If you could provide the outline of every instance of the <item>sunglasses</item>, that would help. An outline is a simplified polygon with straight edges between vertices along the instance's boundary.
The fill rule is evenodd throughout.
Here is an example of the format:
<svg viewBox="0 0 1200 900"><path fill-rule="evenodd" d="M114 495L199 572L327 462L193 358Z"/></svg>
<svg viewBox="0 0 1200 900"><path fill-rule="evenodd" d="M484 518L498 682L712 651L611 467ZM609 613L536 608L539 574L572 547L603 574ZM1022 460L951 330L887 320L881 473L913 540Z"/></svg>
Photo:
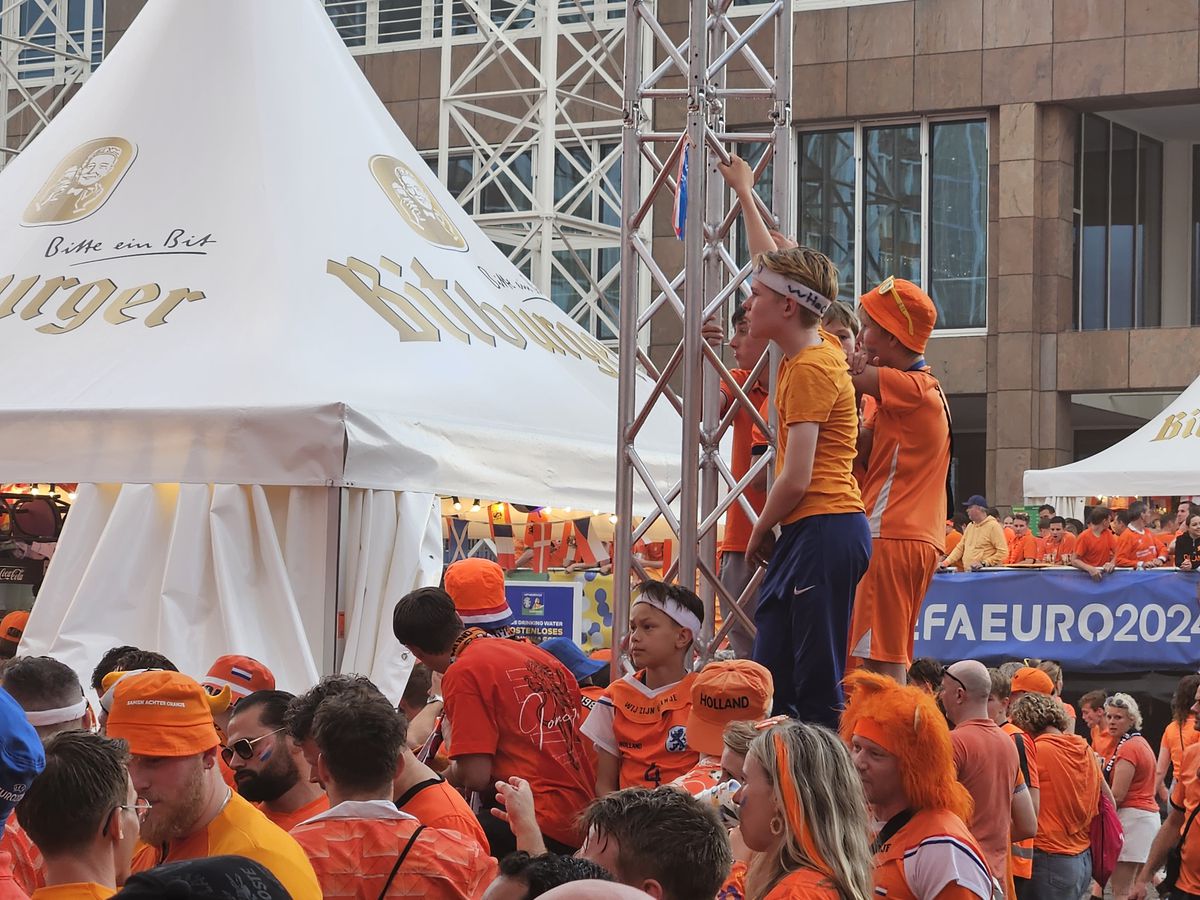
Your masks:
<svg viewBox="0 0 1200 900"><path fill-rule="evenodd" d="M254 739L241 739L230 745L222 747L221 756L227 766L231 763L234 754L245 761L252 758L254 754L254 745L266 738L278 734L286 729L282 727Z"/></svg>
<svg viewBox="0 0 1200 900"><path fill-rule="evenodd" d="M943 669L943 676L952 680L960 686L965 691L967 691L967 687L961 680L946 669Z"/></svg>
<svg viewBox="0 0 1200 900"><path fill-rule="evenodd" d="M911 336L915 332L915 328L913 320L904 302L895 286L895 276L890 276L875 288L880 295L890 294L896 305L908 324L908 332Z"/></svg>

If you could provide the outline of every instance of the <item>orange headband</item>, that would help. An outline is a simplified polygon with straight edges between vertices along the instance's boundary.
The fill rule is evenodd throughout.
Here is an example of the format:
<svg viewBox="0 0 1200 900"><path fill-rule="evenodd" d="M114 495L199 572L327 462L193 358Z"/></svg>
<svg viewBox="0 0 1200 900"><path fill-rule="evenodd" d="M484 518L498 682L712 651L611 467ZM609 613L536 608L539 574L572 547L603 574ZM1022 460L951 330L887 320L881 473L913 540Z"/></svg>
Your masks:
<svg viewBox="0 0 1200 900"><path fill-rule="evenodd" d="M858 719L854 725L853 734L867 739L877 744L886 751L894 755L899 755L890 737L879 722L871 718L864 717Z"/></svg>
<svg viewBox="0 0 1200 900"><path fill-rule="evenodd" d="M795 783L786 745L781 733L777 730L772 736L777 756L777 764L780 792L783 796L786 819L802 850L820 872L829 877L833 876L833 870L823 858L814 843L806 823L800 803L798 787Z"/></svg>

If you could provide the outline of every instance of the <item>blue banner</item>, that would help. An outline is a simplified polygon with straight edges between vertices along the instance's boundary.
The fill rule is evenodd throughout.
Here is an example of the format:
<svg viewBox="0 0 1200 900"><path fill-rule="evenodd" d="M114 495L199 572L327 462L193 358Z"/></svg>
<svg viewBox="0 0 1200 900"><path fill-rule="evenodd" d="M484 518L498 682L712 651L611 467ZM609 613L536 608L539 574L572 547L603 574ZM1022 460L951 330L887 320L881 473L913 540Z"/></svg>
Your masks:
<svg viewBox="0 0 1200 900"><path fill-rule="evenodd" d="M992 666L1008 660L1037 657L1055 660L1072 671L1118 672L1181 669L1196 670L1200 664L1200 574L1174 571L1117 571L1095 583L1085 572L1062 570L1019 571L997 570L988 572L937 574L924 600L916 628L914 656L929 656L944 662L973 658Z"/></svg>
<svg viewBox="0 0 1200 900"><path fill-rule="evenodd" d="M581 640L582 624L582 586L576 582L558 583L545 581L537 582L508 581L505 585L506 598L515 618L511 626L516 633L537 642L550 638L566 636L577 642Z"/></svg>

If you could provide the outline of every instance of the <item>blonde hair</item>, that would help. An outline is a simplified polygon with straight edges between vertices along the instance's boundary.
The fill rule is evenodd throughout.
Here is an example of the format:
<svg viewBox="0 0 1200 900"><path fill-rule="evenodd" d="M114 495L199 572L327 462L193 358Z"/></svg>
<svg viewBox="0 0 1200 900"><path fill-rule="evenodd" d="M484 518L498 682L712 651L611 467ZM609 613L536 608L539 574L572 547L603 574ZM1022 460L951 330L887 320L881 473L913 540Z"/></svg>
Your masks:
<svg viewBox="0 0 1200 900"><path fill-rule="evenodd" d="M1131 717L1133 724L1133 730L1140 731L1143 722L1139 707L1135 699L1127 693L1118 692L1109 696L1105 701L1105 707L1111 706L1125 710Z"/></svg>
<svg viewBox="0 0 1200 900"><path fill-rule="evenodd" d="M826 255L810 248L796 247L760 253L755 258L755 263L815 290L831 301L838 296L839 270ZM813 313L801 305L799 320L805 327L815 326L822 320Z"/></svg>
<svg viewBox="0 0 1200 900"><path fill-rule="evenodd" d="M726 726L723 735L724 746L733 752L743 757L747 755L751 744L761 733L755 723L747 721L733 721Z"/></svg>
<svg viewBox="0 0 1200 900"><path fill-rule="evenodd" d="M872 900L873 855L869 844L865 794L845 743L834 733L822 727L793 721L773 727L753 740L748 753L765 771L785 826L779 851L755 855L746 878L746 900L761 900L789 873L805 867L826 872L843 900ZM784 814L790 799L784 795L786 780L792 789L791 803L798 801L805 834L795 834L790 817ZM781 759L777 743L786 753L787 772L780 772Z"/></svg>
<svg viewBox="0 0 1200 900"><path fill-rule="evenodd" d="M1067 732L1068 720L1066 712L1059 700L1050 696L1033 693L1026 693L1010 708L1009 719L1019 728L1031 735L1041 734L1049 727L1054 727L1063 732Z"/></svg>

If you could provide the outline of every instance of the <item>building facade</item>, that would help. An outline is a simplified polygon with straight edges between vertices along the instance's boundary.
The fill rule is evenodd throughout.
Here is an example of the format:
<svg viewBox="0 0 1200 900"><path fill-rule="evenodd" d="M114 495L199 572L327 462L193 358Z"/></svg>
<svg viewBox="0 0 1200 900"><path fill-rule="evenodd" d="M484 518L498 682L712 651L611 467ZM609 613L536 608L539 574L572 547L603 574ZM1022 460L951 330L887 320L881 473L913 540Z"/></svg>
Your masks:
<svg viewBox="0 0 1200 900"><path fill-rule="evenodd" d="M1200 0L794 0L794 233L838 263L847 300L893 274L921 283L939 303L940 324L927 356L947 388L956 422L957 492L984 493L996 505L1020 504L1023 471L1067 463L1104 447L1141 425L1200 374ZM325 0L331 19L398 123L446 183L534 281L603 340L615 338L619 244L620 33L624 4L613 0L557 0L557 5L485 0ZM36 5L56 2L77 19L83 58L117 43L144 0L25 0L11 6L5 32L37 36ZM654 219L655 252L667 271L676 268L682 251L664 209ZM731 129L762 127L766 110L748 102L724 111ZM661 0L659 17L670 34L683 37L688 0ZM29 109L6 117L6 147L16 149L37 118ZM683 110L655 110L660 128L679 128ZM49 77L42 63L25 51L30 82ZM737 1L737 13L753 17L767 5Z"/></svg>

